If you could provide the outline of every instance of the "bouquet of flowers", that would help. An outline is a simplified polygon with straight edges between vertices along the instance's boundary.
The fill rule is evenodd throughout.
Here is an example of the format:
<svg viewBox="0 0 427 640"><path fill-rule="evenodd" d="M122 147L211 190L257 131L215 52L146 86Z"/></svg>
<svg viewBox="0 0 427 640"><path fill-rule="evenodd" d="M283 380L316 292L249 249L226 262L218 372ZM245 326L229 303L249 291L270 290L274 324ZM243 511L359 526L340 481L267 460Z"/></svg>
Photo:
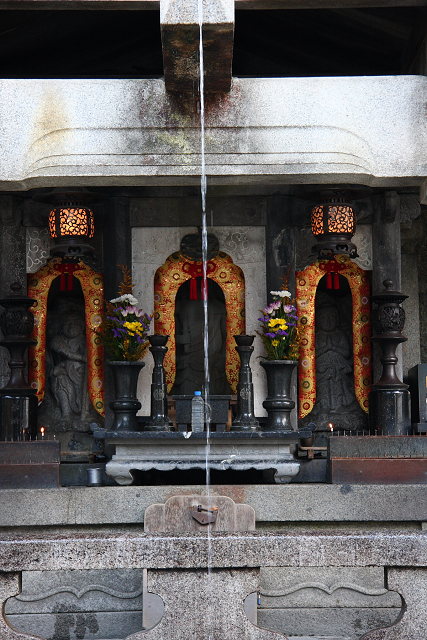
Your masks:
<svg viewBox="0 0 427 640"><path fill-rule="evenodd" d="M143 359L149 345L147 338L152 317L136 307L138 303L132 292L134 284L128 267L119 265L123 274L123 280L119 287L119 297L106 302L106 312L103 317L103 326L101 330L93 330L101 340L111 358L118 361L139 361Z"/></svg>
<svg viewBox="0 0 427 640"><path fill-rule="evenodd" d="M291 299L291 294L288 290L270 291L273 298L273 302L261 311L263 316L258 319L262 323L261 332L256 332L262 338L267 355L268 360L298 360L298 340L297 317L297 310Z"/></svg>

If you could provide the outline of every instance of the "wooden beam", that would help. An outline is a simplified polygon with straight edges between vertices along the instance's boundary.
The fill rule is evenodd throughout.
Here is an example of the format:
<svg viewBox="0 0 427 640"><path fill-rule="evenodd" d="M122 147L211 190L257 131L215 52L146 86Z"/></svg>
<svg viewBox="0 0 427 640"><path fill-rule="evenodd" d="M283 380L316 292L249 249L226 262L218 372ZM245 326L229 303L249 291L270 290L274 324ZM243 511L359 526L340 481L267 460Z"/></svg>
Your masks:
<svg viewBox="0 0 427 640"><path fill-rule="evenodd" d="M358 8L393 7L427 6L427 0L235 0L235 10L298 9L318 9L339 8L343 9ZM26 9L54 10L159 10L160 0L0 0L0 10Z"/></svg>

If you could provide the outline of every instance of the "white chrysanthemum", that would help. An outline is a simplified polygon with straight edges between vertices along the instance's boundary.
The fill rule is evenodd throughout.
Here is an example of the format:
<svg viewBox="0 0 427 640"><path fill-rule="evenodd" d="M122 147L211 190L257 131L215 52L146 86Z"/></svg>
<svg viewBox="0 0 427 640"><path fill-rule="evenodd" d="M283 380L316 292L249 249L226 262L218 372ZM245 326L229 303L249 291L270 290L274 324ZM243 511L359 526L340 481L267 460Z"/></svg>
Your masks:
<svg viewBox="0 0 427 640"><path fill-rule="evenodd" d="M131 294L125 294L115 299L110 300L111 303L127 303L132 306L134 306L138 304L138 302L136 298Z"/></svg>
<svg viewBox="0 0 427 640"><path fill-rule="evenodd" d="M279 292L276 293L281 297L283 298L286 297L291 297L292 294L288 291L283 291L283 290Z"/></svg>
<svg viewBox="0 0 427 640"><path fill-rule="evenodd" d="M278 291L270 291L270 293L271 295L276 296L280 295L280 292Z"/></svg>

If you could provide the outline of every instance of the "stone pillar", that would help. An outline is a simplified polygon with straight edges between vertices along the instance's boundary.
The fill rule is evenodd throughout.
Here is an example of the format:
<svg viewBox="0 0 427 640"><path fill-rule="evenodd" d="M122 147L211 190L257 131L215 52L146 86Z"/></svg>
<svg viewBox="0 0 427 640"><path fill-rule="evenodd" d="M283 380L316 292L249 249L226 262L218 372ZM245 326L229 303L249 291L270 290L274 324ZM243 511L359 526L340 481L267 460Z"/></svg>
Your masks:
<svg viewBox="0 0 427 640"><path fill-rule="evenodd" d="M372 294L379 293L383 288L383 281L388 279L393 281L396 290L401 291L401 241L400 218L400 197L396 191L387 191L374 202L374 210L372 230L373 267L372 276ZM382 368L379 360L380 354L378 347L374 347L373 354L373 379L377 379L381 374ZM396 366L396 371L398 378L403 379L402 347L400 345L396 351L398 362Z"/></svg>
<svg viewBox="0 0 427 640"><path fill-rule="evenodd" d="M162 38L165 83L167 91L197 91L199 84L199 6L197 0L160 0L160 19ZM231 82L234 31L234 0L211 0L203 3L203 46L205 90L209 92L226 92L230 90Z"/></svg>
<svg viewBox="0 0 427 640"><path fill-rule="evenodd" d="M295 289L294 278L295 270L295 242L293 226L293 198L286 196L278 196L268 197L267 204L266 243L266 260L267 288L268 296L271 290L277 290L281 288L283 277L289 268L290 272L289 284L290 290L294 295Z"/></svg>
<svg viewBox="0 0 427 640"><path fill-rule="evenodd" d="M22 289L26 294L27 289L26 272L26 238L25 229L22 223L22 214L19 205L19 201L11 196L0 196L0 298L10 294L10 285L15 282L21 283ZM10 372L8 365L9 355L6 349L0 349L0 387L4 386L9 380Z"/></svg>
<svg viewBox="0 0 427 640"><path fill-rule="evenodd" d="M109 300L118 296L118 288L122 278L122 273L118 265L125 265L132 268L132 252L129 199L124 197L112 197L106 203L105 208L103 245L104 261L104 299ZM114 388L112 375L109 367L105 367L105 404L106 408L105 421L105 428L110 429L114 417L109 405L114 397Z"/></svg>
<svg viewBox="0 0 427 640"><path fill-rule="evenodd" d="M276 195L267 198L267 218L265 230L266 238L266 257L267 301L272 302L270 290L281 290L284 275L289 271L289 290L294 296L295 292L295 253L296 243L293 223L295 204L295 199L289 196ZM297 368L293 373L291 388L291 398L295 403L295 407L291 413L291 425L294 431L297 427L298 413Z"/></svg>
<svg viewBox="0 0 427 640"><path fill-rule="evenodd" d="M122 274L118 265L125 265L132 267L131 229L130 222L130 214L129 199L122 197L112 197L106 203L105 207L104 230L104 276L105 298L110 299L118 296L118 287L122 279Z"/></svg>

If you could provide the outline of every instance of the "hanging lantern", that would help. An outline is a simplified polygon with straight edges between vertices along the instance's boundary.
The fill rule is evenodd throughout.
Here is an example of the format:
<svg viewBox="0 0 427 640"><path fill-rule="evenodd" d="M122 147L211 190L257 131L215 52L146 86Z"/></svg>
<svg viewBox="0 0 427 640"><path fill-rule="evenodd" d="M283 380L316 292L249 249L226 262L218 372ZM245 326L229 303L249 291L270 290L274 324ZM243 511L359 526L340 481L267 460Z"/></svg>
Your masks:
<svg viewBox="0 0 427 640"><path fill-rule="evenodd" d="M72 202L65 201L58 204L58 207L52 209L49 215L49 232L51 237L55 239L60 238L77 238L91 239L94 235L94 219L92 209L85 207L78 207Z"/></svg>
<svg viewBox="0 0 427 640"><path fill-rule="evenodd" d="M356 245L351 240L356 230L356 219L355 212L352 205L348 201L345 192L335 190L333 191L323 192L322 197L323 202L313 207L311 215L311 230L317 241L316 245L312 248L312 252L317 254L319 260L331 259L337 254L343 254L348 256L352 259L358 257Z"/></svg>
<svg viewBox="0 0 427 640"><path fill-rule="evenodd" d="M55 245L51 252L52 256L59 256L67 262L78 260L88 256L93 257L94 249L87 242L94 237L95 228L93 211L88 204L102 200L103 195L92 193L83 188L66 190L61 188L56 188L48 193L34 198L37 201L47 203L51 205L48 221L49 234L55 241Z"/></svg>

